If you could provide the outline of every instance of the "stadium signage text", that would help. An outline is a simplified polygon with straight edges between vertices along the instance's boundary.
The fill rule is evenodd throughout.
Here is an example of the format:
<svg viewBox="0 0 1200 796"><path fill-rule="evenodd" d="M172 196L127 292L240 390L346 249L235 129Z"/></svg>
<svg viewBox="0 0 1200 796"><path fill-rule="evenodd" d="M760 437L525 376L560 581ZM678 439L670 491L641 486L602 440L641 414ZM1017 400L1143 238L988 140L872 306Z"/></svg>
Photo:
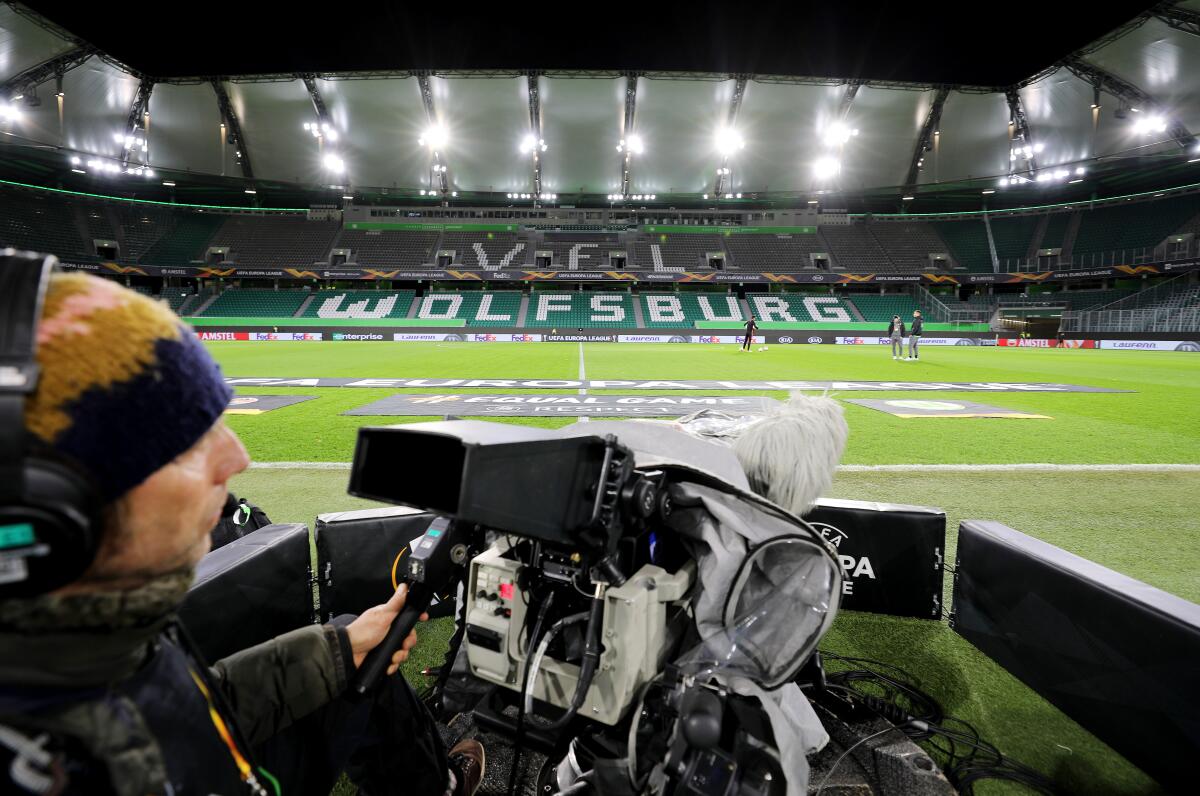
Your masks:
<svg viewBox="0 0 1200 796"><path fill-rule="evenodd" d="M224 380L231 386L252 386L357 387L366 388L553 389L706 390L757 390L929 391L996 392L1072 392L1115 393L1129 391L1079 385L1048 383L925 382L787 381L727 380L652 381L624 380L408 378L309 378L229 377Z"/></svg>
<svg viewBox="0 0 1200 796"><path fill-rule="evenodd" d="M774 399L754 397L581 395L491 395L451 394L399 394L342 413L348 415L431 416L542 416L547 415L570 416L679 416L707 408L716 408L745 413L762 413L780 405Z"/></svg>
<svg viewBox="0 0 1200 796"><path fill-rule="evenodd" d="M223 266L167 267L148 265L121 265L117 263L62 263L64 269L153 277L188 276L193 278L331 280L375 281L379 280L523 282L552 281L715 283L837 284L912 283L940 284L1025 283L1105 277L1122 278L1159 275L1200 269L1200 261L1116 266L1108 268L1036 272L971 274L926 273L906 275L862 273L777 273L744 271L730 272L704 271L669 273L645 271L543 271L524 269L497 271L469 268L455 270L374 268L332 269L309 266L274 269L246 268L233 265Z"/></svg>

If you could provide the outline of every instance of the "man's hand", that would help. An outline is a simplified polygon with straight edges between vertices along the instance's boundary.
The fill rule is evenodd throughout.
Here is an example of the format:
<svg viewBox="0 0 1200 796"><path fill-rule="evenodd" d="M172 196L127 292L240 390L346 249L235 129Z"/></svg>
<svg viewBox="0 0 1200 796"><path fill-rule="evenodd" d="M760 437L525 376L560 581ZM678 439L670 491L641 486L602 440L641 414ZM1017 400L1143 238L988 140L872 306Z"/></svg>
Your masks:
<svg viewBox="0 0 1200 796"><path fill-rule="evenodd" d="M359 668L367 654L383 640L393 622L404 606L408 589L407 584L401 584L387 603L369 609L346 627L352 649L354 664ZM405 640L400 650L393 655L386 674L393 675L408 657L409 652L418 641L414 630ZM428 614L422 614L421 621L428 620Z"/></svg>

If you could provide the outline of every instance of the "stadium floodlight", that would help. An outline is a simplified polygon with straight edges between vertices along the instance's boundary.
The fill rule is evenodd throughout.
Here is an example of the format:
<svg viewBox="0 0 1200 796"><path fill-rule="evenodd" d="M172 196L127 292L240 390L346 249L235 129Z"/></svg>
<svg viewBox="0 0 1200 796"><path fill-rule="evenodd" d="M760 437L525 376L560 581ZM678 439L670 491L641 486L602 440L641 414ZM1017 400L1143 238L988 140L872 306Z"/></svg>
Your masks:
<svg viewBox="0 0 1200 796"><path fill-rule="evenodd" d="M19 109L10 105L0 106L0 118L2 118L6 121L12 122L19 121L21 117L21 113Z"/></svg>
<svg viewBox="0 0 1200 796"><path fill-rule="evenodd" d="M707 193L706 193L702 195L702 199L705 200L706 200L709 198Z"/></svg>
<svg viewBox="0 0 1200 796"><path fill-rule="evenodd" d="M826 131L824 137L824 141L827 146L834 147L842 146L859 133L858 128L851 128L843 122L838 121L832 124Z"/></svg>
<svg viewBox="0 0 1200 796"><path fill-rule="evenodd" d="M176 185L177 184L173 181L164 181L163 180L162 185L168 187L175 187Z"/></svg>
<svg viewBox="0 0 1200 796"><path fill-rule="evenodd" d="M86 170L82 170L77 168L72 168L71 171L75 173L82 174L87 174Z"/></svg>
<svg viewBox="0 0 1200 796"><path fill-rule="evenodd" d="M427 146L434 151L439 151L443 149L448 142L448 133L445 127L441 123L430 125L419 140L418 143L423 146Z"/></svg>
<svg viewBox="0 0 1200 796"><path fill-rule="evenodd" d="M453 198L457 198L458 194L457 191L453 191L452 190L451 195Z"/></svg>
<svg viewBox="0 0 1200 796"><path fill-rule="evenodd" d="M902 201L910 201L914 199L914 196L908 195L902 197ZM818 200L809 200L809 204L816 204Z"/></svg>
<svg viewBox="0 0 1200 796"><path fill-rule="evenodd" d="M425 189L420 189L419 191L419 195L424 196L425 196L426 192Z"/></svg>
<svg viewBox="0 0 1200 796"><path fill-rule="evenodd" d="M345 163L343 159L334 153L327 153L323 158L323 166L329 171L336 173L341 173L345 171Z"/></svg>
<svg viewBox="0 0 1200 796"><path fill-rule="evenodd" d="M78 165L81 163L81 159L77 156L71 156L70 161L71 165Z"/></svg>
<svg viewBox="0 0 1200 796"><path fill-rule="evenodd" d="M1034 145L1033 150L1038 153L1042 152L1045 146L1044 143L1039 142Z"/></svg>
<svg viewBox="0 0 1200 796"><path fill-rule="evenodd" d="M841 164L838 159L831 157L821 157L813 163L813 169L815 177L820 180L829 179L838 175L841 170Z"/></svg>
<svg viewBox="0 0 1200 796"><path fill-rule="evenodd" d="M995 193L995 189L986 189L981 191L981 193L985 195L993 194Z"/></svg>
<svg viewBox="0 0 1200 796"><path fill-rule="evenodd" d="M527 154L531 152L536 148L537 142L536 136L531 133L527 133L523 138L520 144L519 149L523 154Z"/></svg>
<svg viewBox="0 0 1200 796"><path fill-rule="evenodd" d="M244 189L244 193L250 195L256 195L257 191L254 189Z"/></svg>
<svg viewBox="0 0 1200 796"><path fill-rule="evenodd" d="M1068 184L1075 184L1083 182L1083 178L1079 178L1068 181Z"/></svg>
<svg viewBox="0 0 1200 796"><path fill-rule="evenodd" d="M144 172L144 176L148 178L156 177L154 170L147 168Z"/></svg>
<svg viewBox="0 0 1200 796"><path fill-rule="evenodd" d="M622 152L626 151L630 153L639 155L644 152L644 141L640 136L633 134L626 139L622 139L616 147L618 152Z"/></svg>
<svg viewBox="0 0 1200 796"><path fill-rule="evenodd" d="M1086 173L1086 169L1084 167L1080 166L1075 169L1075 174L1078 175L1082 175Z"/></svg>
<svg viewBox="0 0 1200 796"><path fill-rule="evenodd" d="M744 148L745 144L743 136L737 131L731 128L726 127L718 130L715 138L715 142L718 152L727 157Z"/></svg>
<svg viewBox="0 0 1200 796"><path fill-rule="evenodd" d="M1053 175L1049 172L1042 172L1037 175L1036 181L1040 183L1042 182L1046 182L1052 179Z"/></svg>
<svg viewBox="0 0 1200 796"><path fill-rule="evenodd" d="M1054 172L1054 176L1059 179L1067 178L1070 174L1069 170L1065 169L1058 169Z"/></svg>
<svg viewBox="0 0 1200 796"><path fill-rule="evenodd" d="M1160 116L1149 116L1140 118L1134 123L1134 132L1139 135L1147 135L1153 133L1162 133L1166 131L1168 126L1167 120Z"/></svg>

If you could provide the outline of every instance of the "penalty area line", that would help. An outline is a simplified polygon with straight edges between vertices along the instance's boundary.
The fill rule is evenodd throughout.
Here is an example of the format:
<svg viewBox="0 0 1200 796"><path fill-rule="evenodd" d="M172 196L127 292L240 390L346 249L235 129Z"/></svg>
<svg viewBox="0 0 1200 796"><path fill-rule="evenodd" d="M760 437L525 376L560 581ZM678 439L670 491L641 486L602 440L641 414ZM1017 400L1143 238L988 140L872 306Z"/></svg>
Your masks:
<svg viewBox="0 0 1200 796"><path fill-rule="evenodd" d="M1146 464L1140 463L1108 464L1010 463L1006 464L894 464L872 465L839 465L838 471L851 473L862 472L1007 472L1016 471L1047 472L1200 472L1200 464ZM249 469L269 469L348 470L352 467L350 462L323 462L284 461L280 462L252 462Z"/></svg>

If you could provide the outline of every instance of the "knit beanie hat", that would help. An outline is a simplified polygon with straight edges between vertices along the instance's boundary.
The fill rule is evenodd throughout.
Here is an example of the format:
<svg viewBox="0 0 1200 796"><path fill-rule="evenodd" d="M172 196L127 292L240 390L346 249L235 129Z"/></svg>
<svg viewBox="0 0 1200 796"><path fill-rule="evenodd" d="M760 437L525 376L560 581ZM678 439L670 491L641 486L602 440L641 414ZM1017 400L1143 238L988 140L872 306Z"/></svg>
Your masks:
<svg viewBox="0 0 1200 796"><path fill-rule="evenodd" d="M41 371L36 391L25 402L25 425L28 431L90 473L106 503L115 500L188 449L214 425L233 395L207 351L166 305L104 279L80 273L54 273L50 281L37 334L36 356Z"/></svg>

